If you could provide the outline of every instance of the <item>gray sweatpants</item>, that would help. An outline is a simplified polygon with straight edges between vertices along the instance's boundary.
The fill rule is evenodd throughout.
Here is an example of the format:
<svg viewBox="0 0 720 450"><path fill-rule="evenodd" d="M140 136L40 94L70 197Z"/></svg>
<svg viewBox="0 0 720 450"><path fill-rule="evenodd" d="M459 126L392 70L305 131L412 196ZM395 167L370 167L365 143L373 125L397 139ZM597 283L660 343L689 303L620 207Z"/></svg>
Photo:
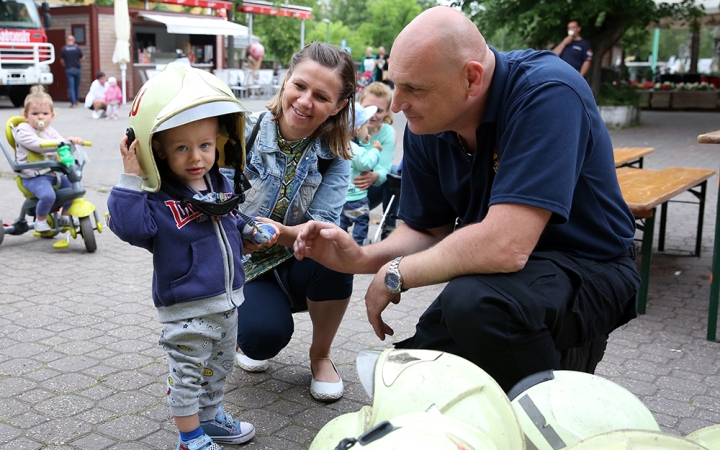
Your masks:
<svg viewBox="0 0 720 450"><path fill-rule="evenodd" d="M169 370L167 398L172 416L189 416L199 412L200 421L212 420L217 413L217 409L223 399L226 376L233 370L237 331L237 313L235 308L226 312L177 321L164 323L159 343L167 352L169 360Z"/></svg>

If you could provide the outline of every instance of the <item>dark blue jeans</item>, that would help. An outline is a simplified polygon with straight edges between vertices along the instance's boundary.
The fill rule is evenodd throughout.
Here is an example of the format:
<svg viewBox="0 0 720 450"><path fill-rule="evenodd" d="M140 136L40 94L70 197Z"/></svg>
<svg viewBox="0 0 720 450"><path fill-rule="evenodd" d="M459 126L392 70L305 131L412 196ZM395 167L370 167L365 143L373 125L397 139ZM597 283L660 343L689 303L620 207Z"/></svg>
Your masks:
<svg viewBox="0 0 720 450"><path fill-rule="evenodd" d="M250 358L258 360L268 359L277 355L290 341L294 331L293 313L307 310L307 299L317 302L343 300L351 297L353 286L353 275L336 272L326 268L313 260L306 258L300 261L293 258L283 263L275 269L245 284L243 289L245 300L238 308L238 331L237 342L242 351Z"/></svg>
<svg viewBox="0 0 720 450"><path fill-rule="evenodd" d="M340 227L346 231L353 225L352 235L357 244L363 246L365 240L368 236L369 222L369 217L368 198L366 197L359 200L346 202L340 217Z"/></svg>
<svg viewBox="0 0 720 450"><path fill-rule="evenodd" d="M387 182L379 186L371 186L368 190L368 197L370 210L372 210L382 203L383 207L383 213L385 212L392 196L392 193ZM393 201L390 211L385 223L384 229L390 231L394 230L396 227L396 218L398 213L399 199L396 197ZM393 173L397 174L397 166L393 166L392 174Z"/></svg>
<svg viewBox="0 0 720 450"><path fill-rule="evenodd" d="M26 178L22 179L22 183L25 188L37 197L38 201L36 207L36 216L43 217L48 215L52 208L56 198L56 194L53 186L57 184L57 178L53 175L44 175L32 178ZM71 184L65 175L63 174L59 188L66 188L71 187ZM67 203L63 208L68 210L72 202Z"/></svg>
<svg viewBox="0 0 720 450"><path fill-rule="evenodd" d="M78 103L79 91L81 75L81 71L80 68L66 68L66 76L68 84L68 91L70 99L71 104L74 105Z"/></svg>

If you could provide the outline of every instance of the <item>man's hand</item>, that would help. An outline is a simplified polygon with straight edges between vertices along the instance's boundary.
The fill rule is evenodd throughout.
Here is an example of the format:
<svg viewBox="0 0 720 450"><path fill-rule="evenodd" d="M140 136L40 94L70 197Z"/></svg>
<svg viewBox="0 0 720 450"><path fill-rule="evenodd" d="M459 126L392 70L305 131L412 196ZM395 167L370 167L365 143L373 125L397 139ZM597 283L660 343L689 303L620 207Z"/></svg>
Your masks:
<svg viewBox="0 0 720 450"><path fill-rule="evenodd" d="M366 293L365 300L368 319L379 339L384 341L387 335L392 336L395 331L382 320L381 314L391 302L397 304L400 302L400 294L391 294L385 286L384 281L385 274L390 264L390 262L381 268L372 281Z"/></svg>
<svg viewBox="0 0 720 450"><path fill-rule="evenodd" d="M368 190L379 178L379 174L375 172L371 171L366 171L361 174L353 179L353 184L354 182L355 187L361 190Z"/></svg>
<svg viewBox="0 0 720 450"><path fill-rule="evenodd" d="M363 250L354 240L350 234L333 224L315 221L308 221L300 230L293 246L295 257L299 260L308 257L333 270L345 273L354 273L358 267L358 263L363 257Z"/></svg>

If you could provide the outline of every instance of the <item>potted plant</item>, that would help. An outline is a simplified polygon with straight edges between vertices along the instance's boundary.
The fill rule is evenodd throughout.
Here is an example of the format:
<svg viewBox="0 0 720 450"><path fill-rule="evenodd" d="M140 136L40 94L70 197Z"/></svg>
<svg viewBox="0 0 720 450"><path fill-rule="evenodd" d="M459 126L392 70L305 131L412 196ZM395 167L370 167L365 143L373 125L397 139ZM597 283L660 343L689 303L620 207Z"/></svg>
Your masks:
<svg viewBox="0 0 720 450"><path fill-rule="evenodd" d="M673 92L672 101L672 109L717 109L718 105L718 92L713 85L706 82L700 83L677 83Z"/></svg>
<svg viewBox="0 0 720 450"><path fill-rule="evenodd" d="M612 128L623 127L631 125L636 125L640 123L640 106L641 97L634 86L629 83L623 82L614 82L612 83L606 83L602 86L599 94L595 97L602 119L608 128Z"/></svg>
<svg viewBox="0 0 720 450"><path fill-rule="evenodd" d="M639 107L644 108L651 108L650 102L652 93L652 89L655 84L651 81L647 81L640 83L635 81L631 81L631 85L635 88L640 97Z"/></svg>
<svg viewBox="0 0 720 450"><path fill-rule="evenodd" d="M670 108L672 96L673 96L674 83L667 81L662 83L656 83L653 87L653 91L651 96L650 103L651 108L658 109L665 109Z"/></svg>

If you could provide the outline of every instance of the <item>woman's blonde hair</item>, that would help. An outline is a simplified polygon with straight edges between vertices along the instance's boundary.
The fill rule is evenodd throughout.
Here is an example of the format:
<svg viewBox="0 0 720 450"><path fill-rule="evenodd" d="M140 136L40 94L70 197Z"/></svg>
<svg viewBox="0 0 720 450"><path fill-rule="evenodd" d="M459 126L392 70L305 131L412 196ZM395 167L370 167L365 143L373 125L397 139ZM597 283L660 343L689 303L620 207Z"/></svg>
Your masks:
<svg viewBox="0 0 720 450"><path fill-rule="evenodd" d="M352 159L350 151L351 128L350 124L354 119L354 103L356 84L354 64L349 54L337 47L328 44L313 42L293 55L291 63L286 76L279 91L267 106L276 122L283 116L282 103L285 81L289 79L297 66L308 59L330 69L338 75L340 83L339 101L347 100L347 104L336 114L327 118L311 135L311 139L320 138L326 142L333 154L344 159Z"/></svg>
<svg viewBox="0 0 720 450"><path fill-rule="evenodd" d="M388 103L387 110L387 114L383 120L383 122L392 126L393 122L392 110L391 112L390 108L393 98L393 94L391 88L382 82L373 82L362 89L359 102L362 104L363 99L368 95L373 95L377 97L386 99Z"/></svg>
<svg viewBox="0 0 720 450"><path fill-rule="evenodd" d="M31 104L45 104L50 106L51 112L54 111L52 97L45 91L44 87L40 85L36 85L31 88L29 93L26 97L24 102L23 113L27 114Z"/></svg>

